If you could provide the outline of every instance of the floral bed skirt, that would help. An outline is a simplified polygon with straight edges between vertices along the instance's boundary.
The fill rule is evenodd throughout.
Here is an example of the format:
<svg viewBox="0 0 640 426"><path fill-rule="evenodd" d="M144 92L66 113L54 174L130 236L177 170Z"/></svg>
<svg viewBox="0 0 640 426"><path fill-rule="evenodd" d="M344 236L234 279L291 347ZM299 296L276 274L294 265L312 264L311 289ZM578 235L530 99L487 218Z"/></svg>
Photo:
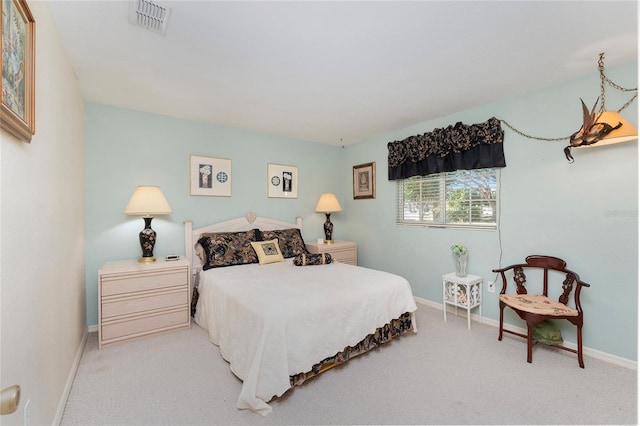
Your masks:
<svg viewBox="0 0 640 426"><path fill-rule="evenodd" d="M291 387L301 385L306 381L322 373L355 357L379 346L391 340L401 334L412 329L411 313L406 312L386 325L377 329L374 333L368 335L364 339L354 346L350 346L333 356L329 357L314 365L310 371L290 376Z"/></svg>

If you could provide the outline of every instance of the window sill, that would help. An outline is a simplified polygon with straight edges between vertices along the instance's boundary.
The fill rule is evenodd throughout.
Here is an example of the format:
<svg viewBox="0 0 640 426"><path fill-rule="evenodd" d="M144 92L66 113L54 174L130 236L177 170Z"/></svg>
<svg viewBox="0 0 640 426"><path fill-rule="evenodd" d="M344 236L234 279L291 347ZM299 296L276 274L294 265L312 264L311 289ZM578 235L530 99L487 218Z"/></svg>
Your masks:
<svg viewBox="0 0 640 426"><path fill-rule="evenodd" d="M400 222L396 222L396 225L402 227L419 227L423 228L446 229L473 230L488 231L493 231L497 230L497 224L485 225L480 225L476 224L470 225L440 224L431 224L418 222L416 223Z"/></svg>

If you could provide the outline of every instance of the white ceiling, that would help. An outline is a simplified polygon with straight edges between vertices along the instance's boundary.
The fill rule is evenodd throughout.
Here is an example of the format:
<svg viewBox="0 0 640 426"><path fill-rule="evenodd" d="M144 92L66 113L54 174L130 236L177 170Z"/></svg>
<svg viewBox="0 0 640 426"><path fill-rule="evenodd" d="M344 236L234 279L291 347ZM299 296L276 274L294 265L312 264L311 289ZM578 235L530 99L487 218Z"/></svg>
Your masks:
<svg viewBox="0 0 640 426"><path fill-rule="evenodd" d="M166 35L160 35L128 23L129 2L123 1L50 1L49 5L85 97L89 101L183 118L220 124L326 144L347 145L384 133L455 112L545 87L589 73L597 74L598 53L605 52L606 67L637 59L637 1L351 1L278 1L160 1L172 9Z"/></svg>

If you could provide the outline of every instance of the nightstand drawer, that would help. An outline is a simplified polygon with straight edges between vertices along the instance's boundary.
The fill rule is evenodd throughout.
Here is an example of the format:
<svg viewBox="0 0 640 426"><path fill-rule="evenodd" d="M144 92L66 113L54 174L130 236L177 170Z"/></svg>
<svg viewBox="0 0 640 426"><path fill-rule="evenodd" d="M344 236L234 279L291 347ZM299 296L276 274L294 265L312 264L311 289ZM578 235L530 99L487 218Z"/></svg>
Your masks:
<svg viewBox="0 0 640 426"><path fill-rule="evenodd" d="M154 315L153 314L135 319L129 319L125 321L119 321L110 323L106 321L102 324L101 331L102 339L106 345L108 340L123 337L133 337L137 334L144 335L151 331L159 331L162 329L170 329L175 326L176 327L183 326L189 323L189 313L188 309L180 308L171 312L164 312Z"/></svg>
<svg viewBox="0 0 640 426"><path fill-rule="evenodd" d="M117 274L104 276L102 278L102 297L141 291L184 285L188 284L188 270L184 267L183 269L169 272L155 272L121 275Z"/></svg>
<svg viewBox="0 0 640 426"><path fill-rule="evenodd" d="M357 247L356 243L347 241L336 241L331 244L325 244L307 243L306 246L307 250L311 253L329 253L336 262L354 265L357 266Z"/></svg>
<svg viewBox="0 0 640 426"><path fill-rule="evenodd" d="M116 300L108 300L108 298L103 298L102 313L103 320L114 316L141 313L155 309L166 308L188 304L188 294L186 291L187 285L175 289L152 295L145 293L125 298L119 298Z"/></svg>
<svg viewBox="0 0 640 426"><path fill-rule="evenodd" d="M355 261L354 254L354 250L351 248L347 249L333 250L330 253L333 259L339 262L346 263L348 262L346 261L351 261L351 262Z"/></svg>

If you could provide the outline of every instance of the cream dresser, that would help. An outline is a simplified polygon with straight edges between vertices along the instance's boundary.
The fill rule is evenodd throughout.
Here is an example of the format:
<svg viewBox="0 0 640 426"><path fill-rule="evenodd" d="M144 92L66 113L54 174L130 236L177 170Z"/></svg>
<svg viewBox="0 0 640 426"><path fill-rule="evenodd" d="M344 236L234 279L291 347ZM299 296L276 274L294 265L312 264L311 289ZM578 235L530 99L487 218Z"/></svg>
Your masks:
<svg viewBox="0 0 640 426"><path fill-rule="evenodd" d="M331 244L327 244L307 243L306 246L307 250L312 253L329 253L333 259L339 262L357 266L357 244L354 242L336 240Z"/></svg>
<svg viewBox="0 0 640 426"><path fill-rule="evenodd" d="M98 271L98 291L99 303L98 310L99 348L132 339L159 333L190 327L189 261L181 256L178 260L168 261L161 258L152 263L140 263L136 260L105 262Z"/></svg>

